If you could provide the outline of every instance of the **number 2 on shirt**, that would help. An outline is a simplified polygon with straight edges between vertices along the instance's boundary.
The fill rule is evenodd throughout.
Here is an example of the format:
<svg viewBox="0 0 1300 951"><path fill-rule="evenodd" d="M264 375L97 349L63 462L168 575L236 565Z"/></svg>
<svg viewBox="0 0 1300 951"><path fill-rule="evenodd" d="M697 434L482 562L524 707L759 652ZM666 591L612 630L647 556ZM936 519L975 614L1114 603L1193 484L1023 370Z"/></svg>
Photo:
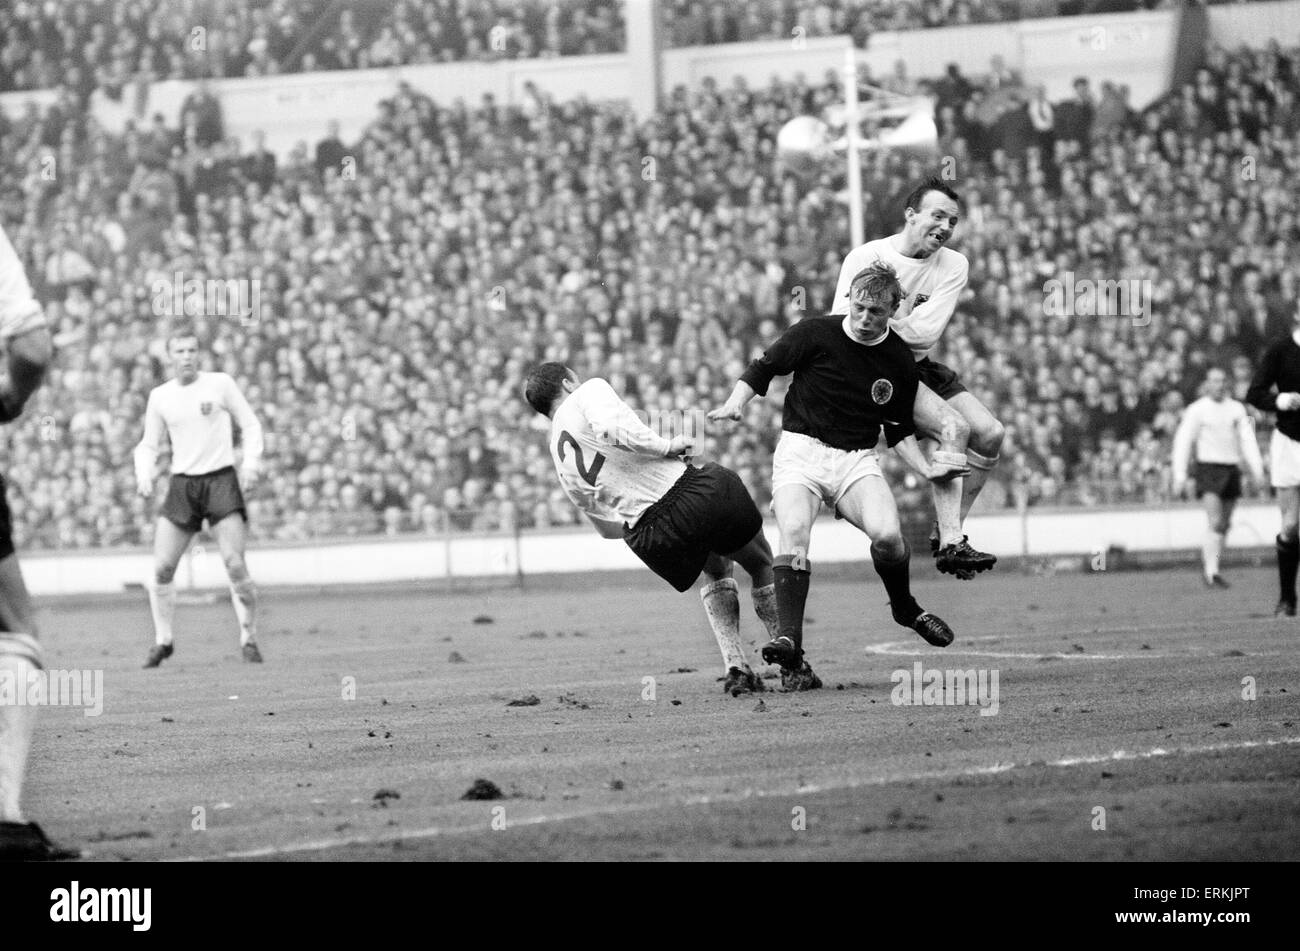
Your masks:
<svg viewBox="0 0 1300 951"><path fill-rule="evenodd" d="M606 457L599 452L595 453L593 465L589 471L586 467L581 447L574 436L567 431L562 431L557 443L557 453L561 461L565 461L565 452L564 447L566 443L572 445L575 455L575 465L581 477L591 486L595 486L597 477Z"/></svg>

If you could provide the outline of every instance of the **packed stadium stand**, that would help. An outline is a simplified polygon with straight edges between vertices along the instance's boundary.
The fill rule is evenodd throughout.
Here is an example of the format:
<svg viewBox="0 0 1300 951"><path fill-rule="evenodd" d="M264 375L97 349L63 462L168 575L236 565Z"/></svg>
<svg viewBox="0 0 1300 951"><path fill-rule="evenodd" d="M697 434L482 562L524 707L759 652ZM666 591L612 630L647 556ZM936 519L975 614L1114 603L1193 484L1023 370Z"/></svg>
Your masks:
<svg viewBox="0 0 1300 951"><path fill-rule="evenodd" d="M201 320L212 367L233 374L268 429L267 476L251 502L252 530L261 540L541 527L577 523L577 512L554 485L543 425L520 398L523 373L537 359L559 359L610 380L635 406L684 412L718 406L749 359L789 323L826 308L849 238L836 170L805 179L775 170L774 136L787 119L843 101L838 79L677 88L650 121L637 122L624 104L554 101L532 88L518 106L441 107L405 88L356 142L330 136L283 159L225 134L220 102L200 84L175 128L156 118L115 137L97 126L83 106L87 84L112 84L150 60L157 75L175 75L163 43L118 53L109 31L65 74L57 104L0 124L0 214L57 331L58 368L10 435L6 464L20 548L131 546L150 540L150 504L136 496L131 464L148 391L166 375L154 287L179 272L200 278L247 274L259 280L265 320ZM913 81L936 99L942 153L956 157L966 214L954 245L970 258L970 285L940 351L1008 427L1001 462L978 507L1166 500L1172 431L1211 363L1228 368L1240 399L1263 343L1290 325L1298 273L1289 253L1300 228L1288 182L1300 160L1295 47L1264 49L1209 52L1196 79L1139 113L1105 76L1082 77L1070 99L1051 103L994 64L987 75L948 74ZM225 75L361 64L338 51L344 31L291 45L282 25L315 17L326 2L211 3L261 40L258 53L225 62ZM1159 303L1148 319L1049 316L1043 305L1044 281L1063 273L1151 280ZM79 4L16 4L2 14L40 40L0 45L0 77L13 86L41 85ZM755 403L746 426L709 436L710 456L736 469L765 507L771 450L779 431L779 400ZM904 193L935 169L918 159L880 152L864 168L869 239L897 227ZM436 58L476 54L425 36L423 4L397 4L389 17L354 19L363 41L389 27ZM558 4L574 16L602 22L572 50L550 45L545 22L527 46L534 54L588 51L620 33L591 3ZM148 36L152 2L114 4L109 21ZM922 484L891 461L902 505L928 506ZM801 15L836 30L849 3L800 6ZM496 4L500 17L528 17L531 3ZM970 3L970 17L995 16L1009 4ZM941 3L886 4L919 17ZM773 17L785 31L793 5L772 2Z"/></svg>
<svg viewBox="0 0 1300 951"><path fill-rule="evenodd" d="M477 60L615 52L625 49L622 4L611 0L319 0L18 0L0 7L0 92L69 86L84 96L97 87L119 93L135 80L262 76L299 72ZM755 0L741 4L721 0L673 0L663 6L665 39L670 47L850 34L861 45L874 32L1045 17L1170 8L1177 0L819 0Z"/></svg>

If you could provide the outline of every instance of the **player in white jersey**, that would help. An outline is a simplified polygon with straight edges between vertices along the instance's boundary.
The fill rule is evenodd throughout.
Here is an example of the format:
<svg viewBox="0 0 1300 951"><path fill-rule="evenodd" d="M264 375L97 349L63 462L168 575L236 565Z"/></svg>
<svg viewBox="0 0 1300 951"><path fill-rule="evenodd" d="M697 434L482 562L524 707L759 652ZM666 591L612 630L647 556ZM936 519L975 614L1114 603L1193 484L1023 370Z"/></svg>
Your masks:
<svg viewBox="0 0 1300 951"><path fill-rule="evenodd" d="M171 443L171 475L167 494L159 514L154 541L154 579L149 591L156 636L144 667L153 668L173 654L174 576L179 561L206 518L220 551L229 578L234 609L239 622L242 657L248 662L263 662L256 640L257 594L245 562L247 512L240 483L249 488L256 481L263 445L261 425L229 374L198 371L198 335L185 330L169 337L168 353L173 363L174 379L151 390L147 404L143 439L135 449L134 460L139 494L149 499L154 494L159 457ZM244 454L240 471L236 476L232 423L240 428Z"/></svg>
<svg viewBox="0 0 1300 951"><path fill-rule="evenodd" d="M954 371L928 356L942 336L967 283L968 263L964 255L945 246L952 236L959 220L959 195L940 179L930 179L913 190L905 201L905 224L899 232L867 243L850 251L843 262L832 304L833 314L849 314L849 287L854 276L877 260L893 267L905 295L890 326L913 351L921 381L914 418L919 433L963 450L972 473L963 479L957 520L945 517L944 484L932 483L939 520L930 541L939 569L967 579L972 572L953 569L944 552L968 550L970 546L960 528L998 460L1005 429L979 399L965 389ZM997 560L988 555L985 562L989 568Z"/></svg>
<svg viewBox="0 0 1300 951"><path fill-rule="evenodd" d="M47 860L76 857L79 853L55 847L36 824L24 820L20 802L38 705L6 702L4 697L24 696L43 676L42 652L37 637L35 615L13 544L4 480L0 477L0 861ZM18 254L0 228L0 345L4 348L9 378L0 387L0 424L15 420L43 380L52 355L52 343L41 305L34 298Z"/></svg>
<svg viewBox="0 0 1300 951"><path fill-rule="evenodd" d="M1203 576L1206 586L1225 588L1229 586L1219 573L1219 565L1234 507L1241 494L1240 467L1246 464L1258 485L1263 483L1264 469L1252 421L1242 403L1227 397L1227 375L1221 368L1211 368L1207 373L1203 396L1188 407L1175 434L1172 466L1173 488L1176 495L1183 496L1189 478L1194 479L1196 495L1203 499L1208 521L1208 530L1203 545Z"/></svg>
<svg viewBox="0 0 1300 951"><path fill-rule="evenodd" d="M734 560L751 575L754 608L771 638L778 628L771 550L762 531L762 517L737 474L712 462L696 468L681 458L691 449L688 436L663 437L651 430L602 378L581 381L573 370L551 361L534 367L527 376L525 398L536 411L552 419L549 446L562 489L605 538L621 538L649 568L682 593L703 573L707 580L699 592L723 657L725 691L733 696L764 690L762 681L752 670L740 640L738 586L731 573Z"/></svg>

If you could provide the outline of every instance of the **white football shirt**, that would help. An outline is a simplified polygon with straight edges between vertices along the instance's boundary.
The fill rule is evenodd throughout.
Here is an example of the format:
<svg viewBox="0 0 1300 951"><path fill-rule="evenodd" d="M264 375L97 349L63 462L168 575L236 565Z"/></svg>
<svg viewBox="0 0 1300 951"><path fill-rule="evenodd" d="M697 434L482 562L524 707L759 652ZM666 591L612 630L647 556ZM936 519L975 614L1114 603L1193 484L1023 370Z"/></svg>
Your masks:
<svg viewBox="0 0 1300 951"><path fill-rule="evenodd" d="M0 228L0 340L5 340L45 325L43 309L34 297L19 256L2 228Z"/></svg>
<svg viewBox="0 0 1300 951"><path fill-rule="evenodd" d="M849 310L848 296L853 276L877 260L882 261L894 268L905 295L890 325L909 347L917 360L923 359L938 342L954 312L968 275L968 262L963 254L944 246L927 258L906 257L895 248L896 235L871 241L849 252L843 262L831 308L832 314L847 314Z"/></svg>
<svg viewBox="0 0 1300 951"><path fill-rule="evenodd" d="M1177 478L1188 474L1193 448L1198 462L1229 465L1246 465L1255 476L1262 476L1263 465L1252 421L1244 405L1239 401L1229 398L1217 401L1205 395L1188 406L1175 434L1173 454L1173 473Z"/></svg>
<svg viewBox="0 0 1300 951"><path fill-rule="evenodd" d="M171 470L173 474L201 475L234 465L233 423L240 427L243 445L243 469L256 471L263 449L263 433L259 422L233 379L227 373L199 372L193 382L183 387L175 378L155 388L149 394L146 410L144 436L134 453L137 480L146 482L155 479L157 460L169 440L172 448Z"/></svg>
<svg viewBox="0 0 1300 951"><path fill-rule="evenodd" d="M579 509L600 519L634 526L646 509L663 497L687 469L681 459L666 457L670 441L651 430L602 378L592 378L582 383L561 404L552 421L549 447L563 490Z"/></svg>

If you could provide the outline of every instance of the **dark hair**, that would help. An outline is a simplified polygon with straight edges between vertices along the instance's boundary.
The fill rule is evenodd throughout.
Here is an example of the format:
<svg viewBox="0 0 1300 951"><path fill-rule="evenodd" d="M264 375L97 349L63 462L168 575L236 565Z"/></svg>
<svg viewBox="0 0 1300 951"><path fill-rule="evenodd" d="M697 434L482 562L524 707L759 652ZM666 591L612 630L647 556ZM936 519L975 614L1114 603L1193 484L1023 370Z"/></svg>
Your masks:
<svg viewBox="0 0 1300 951"><path fill-rule="evenodd" d="M919 211L925 196L932 191L937 191L960 205L961 199L958 193L942 180L936 177L932 177L916 187L905 199L905 209L909 208Z"/></svg>
<svg viewBox="0 0 1300 951"><path fill-rule="evenodd" d="M865 284L865 289L869 296L878 300L888 296L891 300L891 308L897 308L904 295L901 285L893 268L885 262L877 260L860 271L853 277L850 283L849 295L852 296L855 287Z"/></svg>
<svg viewBox="0 0 1300 951"><path fill-rule="evenodd" d="M554 403L563 393L562 384L573 372L561 362L546 362L535 367L529 372L525 382L525 398L531 407L540 414L549 416Z"/></svg>

